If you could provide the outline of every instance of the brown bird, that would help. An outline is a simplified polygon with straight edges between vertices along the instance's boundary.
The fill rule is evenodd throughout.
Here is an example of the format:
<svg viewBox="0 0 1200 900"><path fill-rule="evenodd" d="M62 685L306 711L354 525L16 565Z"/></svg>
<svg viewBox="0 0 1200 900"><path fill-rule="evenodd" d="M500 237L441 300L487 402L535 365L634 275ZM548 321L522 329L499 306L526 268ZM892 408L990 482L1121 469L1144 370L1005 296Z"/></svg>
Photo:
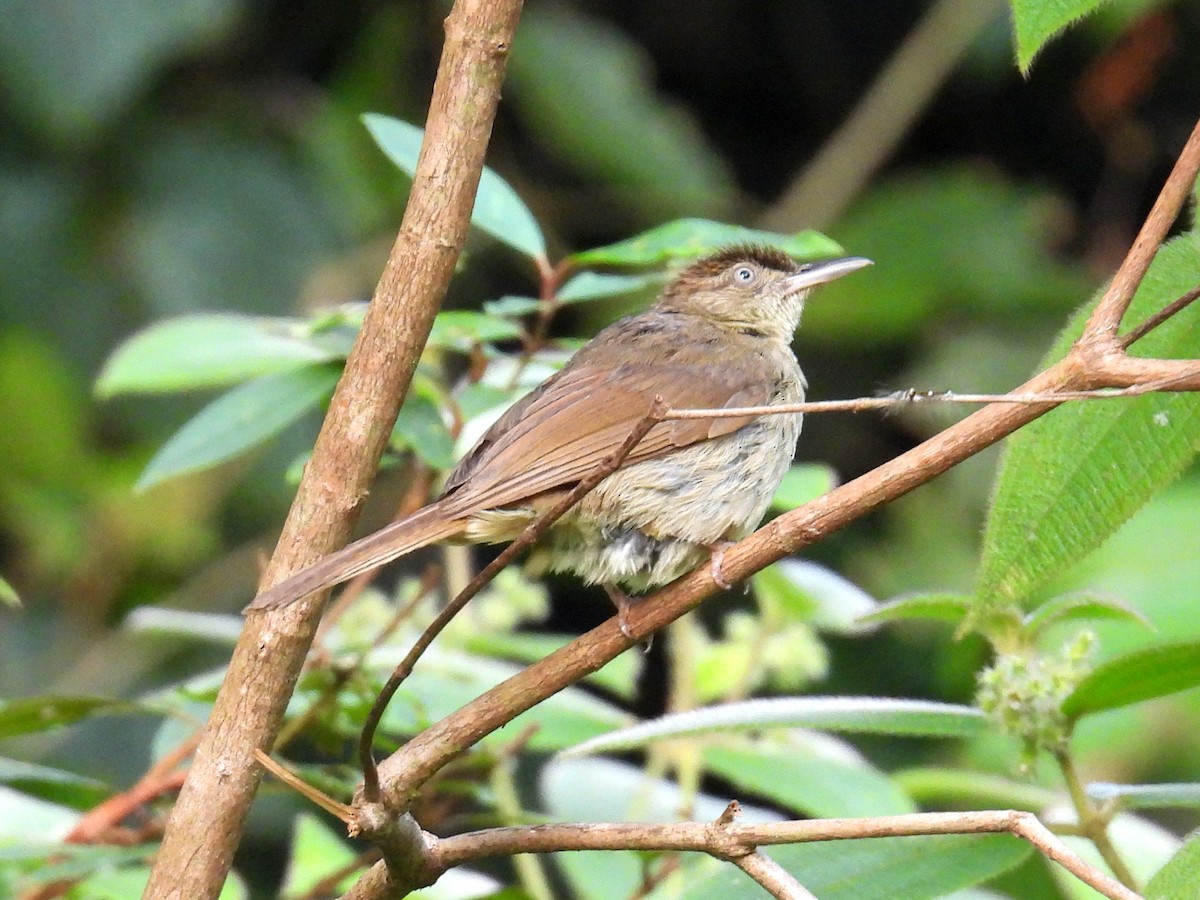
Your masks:
<svg viewBox="0 0 1200 900"><path fill-rule="evenodd" d="M441 497L413 514L345 547L259 595L247 610L271 609L297 600L443 539L490 543L510 541L621 445L660 397L672 408L726 408L802 402L806 383L790 344L810 290L870 264L868 259L850 257L799 265L779 250L760 246L735 246L694 262L667 284L651 309L615 322L578 351L562 369L509 409L450 474ZM663 421L654 426L617 469L556 522L541 540L551 570L576 572L586 583L603 585L621 613L622 631L630 598L622 591L642 592L674 580L712 555L714 576L720 584L720 548L756 528L791 461L802 422L799 414Z"/></svg>

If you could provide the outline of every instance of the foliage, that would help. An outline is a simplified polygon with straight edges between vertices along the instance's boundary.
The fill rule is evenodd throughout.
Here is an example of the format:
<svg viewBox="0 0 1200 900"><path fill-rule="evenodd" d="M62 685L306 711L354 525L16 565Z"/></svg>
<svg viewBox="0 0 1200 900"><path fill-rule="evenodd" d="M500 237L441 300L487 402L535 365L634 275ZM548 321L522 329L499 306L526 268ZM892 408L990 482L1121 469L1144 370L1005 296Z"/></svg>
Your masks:
<svg viewBox="0 0 1200 900"><path fill-rule="evenodd" d="M81 5L57 18L17 3L0 38L2 101L20 125L0 146L2 319L0 516L6 548L0 641L0 793L0 894L19 894L68 878L68 897L135 897L144 885L153 843L74 845L60 840L83 816L169 753L207 713L237 622L254 567L217 553L272 523L362 319L365 293L424 137L419 127L365 108L420 108L394 81L427 51L420 13L394 5L372 11L327 88L250 126L244 111L188 118L178 96L222 66L249 5L217 0L168 5L125 0L120 30ZM1195 554L1179 538L1194 532L1200 404L1190 395L1066 405L1010 440L987 502L988 476L974 462L804 560L785 560L753 577L750 596L715 601L664 636L648 658L631 652L516 720L447 769L422 801L421 824L440 833L467 821L714 819L735 795L749 821L1001 805L1040 811L1073 796L1079 818L1108 829L1119 852L1160 869L1145 886L1148 898L1184 898L1199 877L1197 842L1162 832L1144 815L1165 808L1194 826L1200 806L1198 715L1200 632L1194 613ZM816 395L863 393L882 383L1004 389L1019 380L1096 276L1070 250L1071 202L1024 175L944 155L880 177L831 233L776 234L720 221L747 207L739 185L768 154L761 121L748 127L737 102L703 122L652 86L647 45L565 4L527 9L511 67L511 109L479 187L462 275L435 327L392 435L387 463L402 486L433 484L501 411L562 364L578 337L644 300L678 264L728 242L768 241L803 259L849 251L876 259L876 269L815 299L798 345ZM291 704L280 754L321 790L348 801L360 775L346 763L370 701L439 605L430 572L407 568L394 590L371 588L328 628ZM378 742L386 750L553 649L603 613L605 600L507 570L433 646L386 713ZM1078 897L1077 885L1051 877L1020 840L996 835L891 839L773 848L770 854L820 897ZM743 877L711 859L626 852L565 854L551 860L554 882L574 897L760 896ZM332 826L271 785L271 839L288 850L283 872L241 861L223 896L301 896L354 865L356 851ZM772 506L790 510L938 424L908 413L875 427L807 420L804 456L832 461L794 467ZM1102 7L1093 0L1013 0L1016 53L1022 71L1063 28ZM1184 222L1136 296L1131 325L1194 286L1200 243ZM517 869L454 870L421 897L539 895L539 875ZM1194 306L1135 345L1145 355L1200 357ZM158 610L184 574L213 559L214 570L182 588L198 611ZM1071 784L1072 772L1106 762L1131 782ZM1042 361L1061 358L1092 307L1083 304ZM1160 3L1120 3L1099 10L1106 28ZM454 584L469 563L457 548L440 556ZM981 84L988 51L983 40L971 60ZM700 69L736 36L719 35ZM98 410L83 393L93 374ZM764 53L738 56L752 70ZM739 141L754 151L735 165Z"/></svg>

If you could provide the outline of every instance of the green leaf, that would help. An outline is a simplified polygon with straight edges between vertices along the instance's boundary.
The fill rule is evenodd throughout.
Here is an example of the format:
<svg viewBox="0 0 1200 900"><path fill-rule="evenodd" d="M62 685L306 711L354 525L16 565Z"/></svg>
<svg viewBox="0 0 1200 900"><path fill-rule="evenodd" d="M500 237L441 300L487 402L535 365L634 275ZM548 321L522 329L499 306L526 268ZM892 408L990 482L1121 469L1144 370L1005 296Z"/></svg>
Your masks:
<svg viewBox="0 0 1200 900"><path fill-rule="evenodd" d="M542 659L571 641L574 637L542 633L487 631L478 631L466 640L465 647L472 652L528 664ZM638 683L644 668L643 658L635 654L623 653L598 670L584 677L584 682L608 691L624 700L632 702L638 695Z"/></svg>
<svg viewBox="0 0 1200 900"><path fill-rule="evenodd" d="M1146 648L1117 658L1100 666L1087 676L1064 701L1063 713L1073 720L1085 715L1125 706L1200 686L1200 641L1190 641Z"/></svg>
<svg viewBox="0 0 1200 900"><path fill-rule="evenodd" d="M653 91L656 79L647 53L626 31L567 4L527 4L508 64L505 99L540 145L581 176L581 182L602 191L607 199L637 212L637 218L670 216L683 209L710 215L729 207L734 196L733 182L720 154L710 144L704 132L680 106Z"/></svg>
<svg viewBox="0 0 1200 900"><path fill-rule="evenodd" d="M82 810L91 808L111 795L111 789L102 782L63 770L0 756L0 783L31 796L59 804Z"/></svg>
<svg viewBox="0 0 1200 900"><path fill-rule="evenodd" d="M982 733L986 728L983 713L971 707L927 701L869 697L796 697L773 699L761 699L703 708L650 720L628 728L608 733L571 748L568 753L574 756L621 750L637 749L664 739L767 729L800 727L823 730L921 737L970 737Z"/></svg>
<svg viewBox="0 0 1200 900"><path fill-rule="evenodd" d="M573 254L569 259L577 265L607 265L641 267L660 266L665 263L693 259L716 251L730 244L759 243L775 246L799 260L835 256L843 252L839 245L815 231L805 231L790 235L760 231L741 226L697 218L687 218L669 222L629 239L610 245Z"/></svg>
<svg viewBox="0 0 1200 900"><path fill-rule="evenodd" d="M1194 900L1196 893L1196 887L1200 882L1200 835L1194 834L1154 876L1147 885L1145 891L1145 900Z"/></svg>
<svg viewBox="0 0 1200 900"><path fill-rule="evenodd" d="M447 469L453 466L455 459L453 439L443 417L434 391L422 388L415 380L398 415L391 436L393 446L412 449L421 459L435 469Z"/></svg>
<svg viewBox="0 0 1200 900"><path fill-rule="evenodd" d="M339 369L334 366L312 366L307 368L262 377L238 386L209 404L190 420L163 445L146 466L136 485L138 490L145 490L172 477L208 468L232 458L267 440L317 406L329 395L339 376Z"/></svg>
<svg viewBox="0 0 1200 900"><path fill-rule="evenodd" d="M929 593L905 596L886 602L877 610L864 617L862 621L866 623L878 623L916 619L930 619L956 624L961 622L969 610L973 599L971 595L952 593Z"/></svg>
<svg viewBox="0 0 1200 900"><path fill-rule="evenodd" d="M1082 18L1103 4L1107 0L1011 0L1018 62L1021 73L1028 74L1035 56L1049 40L1072 23Z"/></svg>
<svg viewBox="0 0 1200 900"><path fill-rule="evenodd" d="M1025 603L1033 593L1098 546L1191 462L1200 446L1200 396L1175 393L1109 400L1067 403L1011 436L1003 457L986 526L978 588L979 602L991 610ZM1200 266L1200 237L1186 234L1161 248L1125 319L1131 324L1140 322L1194 286ZM1169 358L1200 358L1200 310L1193 304L1133 346L1140 355ZM1046 358L1046 366L1061 358L1081 332L1093 302L1078 312Z"/></svg>
<svg viewBox="0 0 1200 900"><path fill-rule="evenodd" d="M771 505L773 509L789 510L797 508L833 489L838 483L837 473L832 467L818 463L803 463L792 466L785 475L773 497Z"/></svg>
<svg viewBox="0 0 1200 900"><path fill-rule="evenodd" d="M1086 785L1086 793L1097 802L1119 801L1121 807L1127 809L1168 808L1189 808L1200 807L1200 783L1130 784L1119 784L1104 782L1096 782Z"/></svg>
<svg viewBox="0 0 1200 900"><path fill-rule="evenodd" d="M507 245L532 258L546 259L546 248L542 232L532 214L511 186L490 168L485 167L482 172L471 218L472 224ZM424 130L409 123L379 114L369 113L361 117L369 132L386 155L411 178L414 174L424 135Z"/></svg>
<svg viewBox="0 0 1200 900"><path fill-rule="evenodd" d="M428 346L452 350L465 353L470 352L476 345L516 339L522 335L522 329L513 322L484 313L467 310L451 310L437 314L429 337Z"/></svg>
<svg viewBox="0 0 1200 900"><path fill-rule="evenodd" d="M506 295L496 299L483 302L482 307L485 314L496 317L505 318L518 318L538 311L543 306L542 301L532 297L513 295Z"/></svg>
<svg viewBox="0 0 1200 900"><path fill-rule="evenodd" d="M869 630L869 626L862 624L866 616L879 605L864 591L829 568L808 560L783 559L752 577L754 591L764 609L777 610L790 619L807 622L821 629L839 634L856 635Z"/></svg>
<svg viewBox="0 0 1200 900"><path fill-rule="evenodd" d="M281 891L282 895L293 896L313 891L322 880L341 870L354 860L356 854L341 835L337 834L316 816L308 813L302 813L296 817L289 859ZM347 872L337 885L330 886L332 890L339 893L348 889L358 876L356 872Z"/></svg>
<svg viewBox="0 0 1200 900"><path fill-rule="evenodd" d="M142 707L132 702L99 697L77 696L54 696L50 695L0 702L0 739L63 727L94 715L139 712Z"/></svg>
<svg viewBox="0 0 1200 900"><path fill-rule="evenodd" d="M140 331L122 343L107 361L96 383L97 396L108 397L124 393L154 393L226 386L259 376L292 370L333 359L334 354L297 336L296 332L303 323L297 320L258 318L234 314L198 314L165 320Z"/></svg>
<svg viewBox="0 0 1200 900"><path fill-rule="evenodd" d="M1033 853L1032 846L1010 834L922 836L820 842L766 847L762 851L794 875L809 892L823 900L931 900L987 881L1019 865ZM728 900L732 897L757 897L762 893L735 893L738 887L748 883L741 879L731 880L727 863L705 861L687 875L687 900ZM665 900L672 895L669 882L651 892L646 900Z"/></svg>
<svg viewBox="0 0 1200 900"><path fill-rule="evenodd" d="M19 609L22 605L19 595L6 579L0 577L0 604L13 609Z"/></svg>
<svg viewBox="0 0 1200 900"><path fill-rule="evenodd" d="M567 281L558 292L557 297L560 302L569 304L627 294L661 282L659 275L627 275L584 271Z"/></svg>
<svg viewBox="0 0 1200 900"><path fill-rule="evenodd" d="M785 743L767 742L742 746L720 744L704 748L702 756L706 770L725 779L739 798L751 793L797 813L818 817L847 817L900 814L918 811L913 801L884 774L861 758L849 747L826 735L798 733Z"/></svg>
<svg viewBox="0 0 1200 900"><path fill-rule="evenodd" d="M1031 635L1038 635L1052 625L1067 621L1105 619L1131 622L1153 630L1153 625L1144 615L1118 598L1089 593L1073 593L1059 596L1043 604L1025 617L1023 628Z"/></svg>
<svg viewBox="0 0 1200 900"><path fill-rule="evenodd" d="M983 772L947 767L919 767L891 773L891 780L922 806L940 808L1011 808L1040 811L1060 799L1056 792L1026 781L1019 781Z"/></svg>

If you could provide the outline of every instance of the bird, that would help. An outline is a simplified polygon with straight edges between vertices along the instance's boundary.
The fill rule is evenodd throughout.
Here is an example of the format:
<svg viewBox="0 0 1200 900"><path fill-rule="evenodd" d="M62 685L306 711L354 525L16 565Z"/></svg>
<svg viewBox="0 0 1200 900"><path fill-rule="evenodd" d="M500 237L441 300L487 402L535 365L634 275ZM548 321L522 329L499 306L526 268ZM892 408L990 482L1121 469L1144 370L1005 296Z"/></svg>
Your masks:
<svg viewBox="0 0 1200 900"><path fill-rule="evenodd" d="M671 409L712 409L800 403L808 386L791 345L806 299L814 288L872 264L869 259L851 256L801 264L771 245L743 244L726 247L686 265L667 283L649 309L616 321L579 349L561 369L508 409L449 474L440 497L412 514L346 546L259 594L246 612L282 607L436 542L499 543L511 541L616 451L661 398ZM797 413L658 421L610 474L546 531L537 550L551 571L572 571L588 584L601 584L617 608L622 632L629 634L626 618L634 597L672 581L710 559L715 580L727 588L719 569L723 548L758 526L794 456L803 417Z"/></svg>

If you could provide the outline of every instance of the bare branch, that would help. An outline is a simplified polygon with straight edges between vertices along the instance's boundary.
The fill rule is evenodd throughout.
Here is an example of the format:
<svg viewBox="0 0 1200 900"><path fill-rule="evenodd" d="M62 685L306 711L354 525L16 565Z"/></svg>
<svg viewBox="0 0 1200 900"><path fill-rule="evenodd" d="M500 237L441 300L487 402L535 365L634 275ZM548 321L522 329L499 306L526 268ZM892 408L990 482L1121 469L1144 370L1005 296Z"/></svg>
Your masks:
<svg viewBox="0 0 1200 900"><path fill-rule="evenodd" d="M728 861L740 869L778 900L818 900L816 896L802 886L798 880L779 864L764 853L757 851Z"/></svg>
<svg viewBox="0 0 1200 900"><path fill-rule="evenodd" d="M430 106L425 138L400 232L340 381L263 584L273 584L346 543L465 239L511 43L521 7L520 0L458 0L447 19L447 38ZM247 619L194 761L174 809L145 894L151 900L173 897L216 898L225 880L261 775L252 750L271 746L315 630L324 595Z"/></svg>

